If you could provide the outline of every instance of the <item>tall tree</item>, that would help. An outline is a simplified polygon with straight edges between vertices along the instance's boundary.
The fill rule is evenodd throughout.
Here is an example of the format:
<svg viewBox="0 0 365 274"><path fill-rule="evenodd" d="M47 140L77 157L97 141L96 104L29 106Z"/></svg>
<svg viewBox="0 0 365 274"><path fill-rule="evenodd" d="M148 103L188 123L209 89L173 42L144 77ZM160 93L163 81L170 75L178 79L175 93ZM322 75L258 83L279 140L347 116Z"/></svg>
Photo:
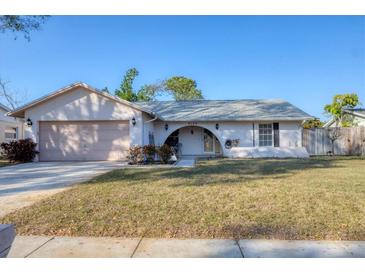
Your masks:
<svg viewBox="0 0 365 274"><path fill-rule="evenodd" d="M341 137L341 127L347 127L352 125L352 121L346 118L345 109L351 109L359 104L359 99L357 94L352 93L350 94L339 94L334 96L331 104L325 105L324 109L327 114L335 121L335 126L328 129L328 136L331 142L332 148L332 153L335 154L335 144L334 146L336 140Z"/></svg>
<svg viewBox="0 0 365 274"><path fill-rule="evenodd" d="M197 88L197 82L192 79L182 76L174 76L164 81L163 86L164 90L172 95L175 100L190 100L203 99L203 96L201 90Z"/></svg>
<svg viewBox="0 0 365 274"><path fill-rule="evenodd" d="M138 100L137 94L133 91L133 83L135 79L138 75L139 73L137 69L136 68L132 68L127 70L123 78L120 88L115 90L115 95L116 95L122 99L133 102Z"/></svg>
<svg viewBox="0 0 365 274"><path fill-rule="evenodd" d="M334 96L331 104L329 104L325 105L324 109L327 114L335 121L335 127L342 127L351 126L351 121L348 120L344 111L346 109L351 109L359 105L359 99L357 94L353 93L348 93L346 94L339 94Z"/></svg>
<svg viewBox="0 0 365 274"><path fill-rule="evenodd" d="M166 94L170 94L176 100L188 100L201 99L203 98L202 93L198 88L197 90L197 85L195 81L189 78L181 76L175 76L168 79L164 81L156 82L158 83L144 85L137 91L133 90L133 85L135 78L140 74L136 68L132 68L127 70L125 74L121 83L120 88L115 90L115 94L122 99L133 102L136 101L148 101L155 100L158 95Z"/></svg>
<svg viewBox="0 0 365 274"><path fill-rule="evenodd" d="M163 88L162 83L154 83L156 84L151 84L143 85L139 90L137 94L138 100L139 101L150 101L155 100L155 99L159 94L163 93Z"/></svg>
<svg viewBox="0 0 365 274"><path fill-rule="evenodd" d="M15 39L17 39L17 37L16 33L19 33L17 32L23 33L24 38L30 41L30 35L31 31L38 30L40 29L42 24L47 20L49 16L28 16L8 15L4 15L0 16L0 32L4 32L9 31L15 33Z"/></svg>

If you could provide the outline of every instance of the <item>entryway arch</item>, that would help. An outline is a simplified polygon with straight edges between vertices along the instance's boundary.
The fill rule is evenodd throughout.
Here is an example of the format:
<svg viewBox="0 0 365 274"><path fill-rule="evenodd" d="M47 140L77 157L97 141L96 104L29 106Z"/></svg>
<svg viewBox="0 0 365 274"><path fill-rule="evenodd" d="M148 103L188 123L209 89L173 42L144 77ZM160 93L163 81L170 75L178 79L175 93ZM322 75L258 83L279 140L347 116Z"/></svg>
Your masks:
<svg viewBox="0 0 365 274"><path fill-rule="evenodd" d="M201 126L194 125L190 126L189 125L185 125L173 130L165 139L163 143L169 145L175 148L175 150L179 156L219 156L223 155L223 147L221 142L217 136L209 129L205 127Z"/></svg>

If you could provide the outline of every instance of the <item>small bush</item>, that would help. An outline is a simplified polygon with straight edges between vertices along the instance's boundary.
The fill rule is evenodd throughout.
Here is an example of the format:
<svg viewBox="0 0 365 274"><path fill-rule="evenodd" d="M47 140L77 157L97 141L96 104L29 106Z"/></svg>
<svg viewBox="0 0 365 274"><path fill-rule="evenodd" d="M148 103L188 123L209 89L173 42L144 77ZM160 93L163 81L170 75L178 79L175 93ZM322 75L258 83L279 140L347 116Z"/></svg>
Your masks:
<svg viewBox="0 0 365 274"><path fill-rule="evenodd" d="M130 164L138 164L142 162L143 162L144 159L143 150L141 146L134 146L129 148L129 155L127 157L129 161Z"/></svg>
<svg viewBox="0 0 365 274"><path fill-rule="evenodd" d="M157 149L157 153L159 156L162 162L166 164L169 160L173 154L172 150L170 146L166 144L163 145Z"/></svg>
<svg viewBox="0 0 365 274"><path fill-rule="evenodd" d="M153 163L154 162L154 158L156 153L156 149L155 145L151 145L152 144L148 145L145 145L143 148L143 153L146 158L146 161L150 163Z"/></svg>
<svg viewBox="0 0 365 274"><path fill-rule="evenodd" d="M35 157L39 152L35 149L37 145L32 139L28 138L28 139L15 140L8 143L2 143L0 146L1 147L3 156L8 160L12 162L29 162L33 161Z"/></svg>

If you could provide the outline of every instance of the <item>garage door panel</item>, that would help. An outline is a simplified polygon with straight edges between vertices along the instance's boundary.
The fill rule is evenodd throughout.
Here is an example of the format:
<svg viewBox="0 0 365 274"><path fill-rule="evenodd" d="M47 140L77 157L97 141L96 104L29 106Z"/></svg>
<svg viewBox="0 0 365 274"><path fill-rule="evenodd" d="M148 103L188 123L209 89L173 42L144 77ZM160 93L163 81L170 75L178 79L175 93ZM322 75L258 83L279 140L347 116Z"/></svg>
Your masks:
<svg viewBox="0 0 365 274"><path fill-rule="evenodd" d="M129 137L129 125L128 121L97 121L65 122L40 122L40 140L39 144L40 156L40 161L55 161L94 160L120 160L126 158L128 149L130 144Z"/></svg>

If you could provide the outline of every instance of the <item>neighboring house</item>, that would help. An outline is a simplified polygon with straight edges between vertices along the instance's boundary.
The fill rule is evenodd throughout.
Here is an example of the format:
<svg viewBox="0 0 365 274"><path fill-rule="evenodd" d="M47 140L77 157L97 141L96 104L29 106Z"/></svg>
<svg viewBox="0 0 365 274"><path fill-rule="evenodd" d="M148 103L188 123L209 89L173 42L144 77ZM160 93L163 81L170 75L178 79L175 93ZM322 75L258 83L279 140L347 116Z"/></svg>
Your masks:
<svg viewBox="0 0 365 274"><path fill-rule="evenodd" d="M1 104L0 105L0 143L18 139L23 137L23 120L18 118L10 117L6 115L10 110L9 108Z"/></svg>
<svg viewBox="0 0 365 274"><path fill-rule="evenodd" d="M11 116L26 119L25 137L29 137L38 143L40 161L87 160L118 160L125 159L130 146L151 144L160 145L167 143L176 147L180 155L207 156L213 156L220 155L229 157L250 156L255 152L262 156L279 156L283 153L288 156L307 156L306 152L302 145L302 122L313 117L287 102L282 100L204 100L187 101L143 102L132 103L96 89L84 83L75 83L32 102L11 112Z"/></svg>
<svg viewBox="0 0 365 274"><path fill-rule="evenodd" d="M356 109L348 109L344 110L344 113L346 113L346 115L352 118L353 118L353 124L356 126L365 126L365 109L358 108ZM334 119L330 119L327 123L325 123L323 127L325 128L330 127L335 127L335 121Z"/></svg>

